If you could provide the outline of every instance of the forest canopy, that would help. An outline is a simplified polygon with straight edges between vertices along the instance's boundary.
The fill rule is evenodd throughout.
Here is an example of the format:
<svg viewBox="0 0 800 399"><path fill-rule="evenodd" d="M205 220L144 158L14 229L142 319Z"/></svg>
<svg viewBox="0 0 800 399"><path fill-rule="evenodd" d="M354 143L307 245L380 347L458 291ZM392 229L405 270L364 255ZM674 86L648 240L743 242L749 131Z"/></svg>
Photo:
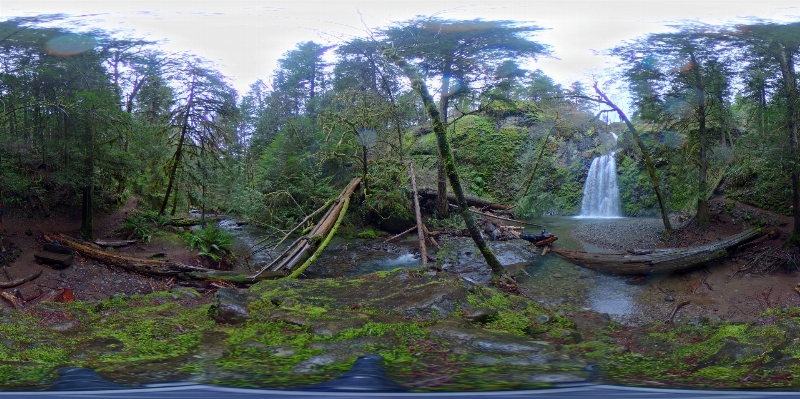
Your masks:
<svg viewBox="0 0 800 399"><path fill-rule="evenodd" d="M281 229L294 225L341 190L352 177L361 177L364 189L348 224L371 224L396 233L414 224L408 167L413 159L420 187L444 194L448 189L428 112L403 70L386 55L402 56L433 90L465 194L514 205L518 217L577 214L589 164L594 156L616 151L624 215L648 215L660 212L644 158L651 157L668 212L688 212L702 222L708 220L708 198L723 187L728 197L795 217L795 229L800 228L800 176L798 172L798 85L795 66L800 48L800 24L757 23L738 26L683 25L671 33L653 34L622 43L607 52L620 60L614 72L633 100L627 127L598 100L601 92L577 81L565 88L539 70L525 70L525 58L551 56L551 49L535 40L538 27L504 21L456 20L422 17L375 30L371 38L355 38L331 45L303 41L284 53L272 75L253 83L246 93L237 93L212 62L189 53L167 53L154 42L104 32L52 27L47 17L10 19L0 22L0 92L3 108L0 120L0 199L9 213L45 214L58 206L81 210L83 235L91 238L93 213L115 208L131 195L158 215L173 215L197 208L239 215L256 223ZM446 201L427 204L429 213L448 218ZM633 131L642 139L637 147Z"/></svg>

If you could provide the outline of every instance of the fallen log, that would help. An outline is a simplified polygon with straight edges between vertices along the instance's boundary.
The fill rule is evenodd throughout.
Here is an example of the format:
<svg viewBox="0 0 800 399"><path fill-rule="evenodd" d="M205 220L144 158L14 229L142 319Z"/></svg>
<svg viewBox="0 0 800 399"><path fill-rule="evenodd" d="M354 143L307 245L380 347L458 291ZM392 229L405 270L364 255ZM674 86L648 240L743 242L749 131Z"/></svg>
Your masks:
<svg viewBox="0 0 800 399"><path fill-rule="evenodd" d="M298 229L324 209L327 209L335 199L331 198L322 206L307 216L299 223L284 236L277 244L275 244L271 250L273 251ZM263 240L256 244L257 245L262 244Z"/></svg>
<svg viewBox="0 0 800 399"><path fill-rule="evenodd" d="M349 206L350 197L347 197L344 202L342 209L339 214L336 221L324 240L315 251L312 256L305 261L301 266L292 271L289 277L292 278L296 278L300 276L302 272L316 260L321 253L328 245L333 236L335 235L344 217Z"/></svg>
<svg viewBox="0 0 800 399"><path fill-rule="evenodd" d="M75 301L74 294L72 290L68 288L56 288L46 292L42 293L36 297L27 301L17 297L7 292L0 292L0 296L10 302L15 309L24 309L32 307L40 303L47 302L59 302L66 303Z"/></svg>
<svg viewBox="0 0 800 399"><path fill-rule="evenodd" d="M28 276L1 283L0 284L0 288L12 288L23 284L29 281L33 280L37 278L41 275L42 271L40 270Z"/></svg>
<svg viewBox="0 0 800 399"><path fill-rule="evenodd" d="M643 255L635 255L627 252L613 253L594 253L553 247L552 251L564 258L572 262L588 268L612 274L623 275L644 275L679 271L689 269L727 255L728 249L747 242L759 237L762 233L760 229L752 229L710 244L695 247L662 249Z"/></svg>
<svg viewBox="0 0 800 399"><path fill-rule="evenodd" d="M134 244L138 241L134 240L109 240L95 239L94 243L102 247L110 247L115 248L122 247Z"/></svg>
<svg viewBox="0 0 800 399"><path fill-rule="evenodd" d="M416 230L417 226L416 225L396 235L388 238L384 241L387 243L391 242L408 234Z"/></svg>
<svg viewBox="0 0 800 399"><path fill-rule="evenodd" d="M339 196L317 224L312 229L307 235L298 239L277 258L273 262L259 270L252 277L259 277L267 271L291 273L295 267L303 263L311 256L313 251L320 245L331 230L343 211L344 205L361 182L361 178L354 178L345 188Z"/></svg>
<svg viewBox="0 0 800 399"><path fill-rule="evenodd" d="M20 309L24 308L25 302L13 295L7 292L3 291L1 293L0 291L0 296L1 296L9 302L16 309Z"/></svg>
<svg viewBox="0 0 800 399"><path fill-rule="evenodd" d="M533 242L534 246L539 247L548 246L554 242L558 239L558 237L554 235L539 241Z"/></svg>
<svg viewBox="0 0 800 399"><path fill-rule="evenodd" d="M512 208L512 206L500 203L489 201L475 197L469 196L465 196L468 205L483 209L496 210L508 210ZM418 191L421 197L428 199L435 199L438 195L436 190L423 188ZM458 204L455 194L448 194L447 196L449 204L450 203L457 206Z"/></svg>
<svg viewBox="0 0 800 399"><path fill-rule="evenodd" d="M501 220L508 221L521 224L533 226L542 227L541 225L533 223L517 220L499 216L492 214L482 212L471 209L469 209L470 212L481 215L486 217L493 218Z"/></svg>
<svg viewBox="0 0 800 399"><path fill-rule="evenodd" d="M256 276L250 276L239 273L225 272L218 270L192 266L166 260L144 259L111 253L91 247L63 234L55 236L63 244L71 247L82 255L99 261L105 264L115 266L144 275L174 277L185 280L225 281L237 284L251 284L263 280L283 277L284 273L266 273ZM46 239L51 240L49 236L45 235Z"/></svg>

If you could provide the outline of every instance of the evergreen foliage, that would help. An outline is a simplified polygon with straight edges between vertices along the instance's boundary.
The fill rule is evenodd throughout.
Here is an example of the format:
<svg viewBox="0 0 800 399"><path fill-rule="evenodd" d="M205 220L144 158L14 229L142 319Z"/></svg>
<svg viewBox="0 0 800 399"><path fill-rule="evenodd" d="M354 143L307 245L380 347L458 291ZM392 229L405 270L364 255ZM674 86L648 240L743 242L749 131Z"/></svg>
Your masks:
<svg viewBox="0 0 800 399"><path fill-rule="evenodd" d="M272 76L256 82L240 97L213 64L190 54L166 54L152 42L96 31L79 33L52 26L48 17L0 21L0 87L4 106L0 121L0 194L7 211L42 216L52 207L82 208L85 236L91 237L93 211L113 209L130 196L139 197L143 213L132 214L125 223L128 233L145 240L162 221L149 216L199 209L225 212L279 229L291 227L330 198L353 176L362 177L364 188L340 231L360 231L365 223L393 232L414 224L407 163L413 157L420 187L439 189L439 154L426 111L397 66L383 59L382 49L393 48L424 73L422 79L441 85L437 107L445 119L457 169L468 195L517 205L517 216L570 215L579 211L583 185L592 158L615 150L624 215L653 215L656 204L640 154L624 134L616 143L610 133L620 134L625 127L602 118L579 82L564 88L541 72L522 69L520 55L547 56L549 49L531 39L539 28L500 21L460 21L421 17L376 31L375 39L356 38L334 45L304 42L284 54ZM797 196L792 177L796 170L797 86L793 79L799 44L791 39L797 24L755 24L726 30L711 26L684 26L673 33L646 36L611 50L623 60L623 76L634 98L633 122L653 158L669 210L697 212L701 202L720 189L733 199L788 214ZM69 53L59 49L71 39Z"/></svg>

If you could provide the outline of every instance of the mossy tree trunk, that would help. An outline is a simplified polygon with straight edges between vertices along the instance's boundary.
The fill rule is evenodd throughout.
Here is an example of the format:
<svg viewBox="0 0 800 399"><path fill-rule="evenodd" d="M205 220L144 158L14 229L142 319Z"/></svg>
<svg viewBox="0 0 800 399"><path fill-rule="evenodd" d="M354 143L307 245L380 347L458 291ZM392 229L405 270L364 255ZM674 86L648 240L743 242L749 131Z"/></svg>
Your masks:
<svg viewBox="0 0 800 399"><path fill-rule="evenodd" d="M447 177L443 161L443 155L440 151L439 156L439 161L437 165L437 189L436 212L438 218L443 219L449 217L449 204L447 198ZM445 61L445 66L441 81L441 87L439 111L441 121L446 126L448 122L448 111L450 95L450 75L452 71L452 67L453 59L448 57Z"/></svg>
<svg viewBox="0 0 800 399"><path fill-rule="evenodd" d="M440 116L439 111L428 90L427 86L415 68L394 52L388 50L383 53L389 60L402 69L403 73L410 81L412 87L422 99L424 107L431 121L432 128L437 138L437 143L446 175L458 201L459 211L474 242L492 270L493 279L499 279L503 273L503 267L483 239L472 215L469 211L468 205L462 189L451 149L446 137L445 126Z"/></svg>
<svg viewBox="0 0 800 399"><path fill-rule="evenodd" d="M662 215L662 219L665 229L668 231L672 230L669 220L665 201L664 197L660 189L658 177L656 173L654 164L642 140L637 131L624 112L615 104L600 90L595 82L593 87L600 99L599 102L609 106L616 112L621 120L625 123L628 128L629 132L636 142L641 151L652 185L658 200Z"/></svg>

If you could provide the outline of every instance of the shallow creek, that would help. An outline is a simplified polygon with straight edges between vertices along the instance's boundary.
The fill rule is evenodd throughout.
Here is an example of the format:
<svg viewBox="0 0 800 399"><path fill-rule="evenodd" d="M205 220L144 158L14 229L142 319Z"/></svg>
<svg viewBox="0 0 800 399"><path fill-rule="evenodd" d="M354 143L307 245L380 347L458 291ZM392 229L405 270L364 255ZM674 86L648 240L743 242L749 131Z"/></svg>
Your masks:
<svg viewBox="0 0 800 399"><path fill-rule="evenodd" d="M607 314L616 321L625 324L636 324L661 319L675 305L664 301L664 295L642 285L630 284L630 278L605 275L570 263L553 254L541 255L541 249L521 240L488 243L500 261L517 279L528 295L538 301L552 306L588 309ZM393 243L385 243L383 239L368 240L335 238L305 275L309 278L353 277L403 267L417 267L420 263L416 235L410 235ZM442 250L429 249L439 266L446 271L458 273L468 279L480 282L491 278L487 265L468 237L456 237L441 240ZM555 245L570 248L598 251L602 249L582 244L570 236L570 231L584 223L597 223L603 220L562 217L546 217L530 221L546 226L547 231L560 237ZM249 225L237 226L233 220L223 220L219 224L230 231L235 238L234 250L243 259L265 235L264 229ZM249 258L251 268L256 269L269 262L280 253L280 249L275 252L261 251ZM538 233L542 228L526 225L526 232ZM247 265L240 261L236 268L246 271Z"/></svg>

